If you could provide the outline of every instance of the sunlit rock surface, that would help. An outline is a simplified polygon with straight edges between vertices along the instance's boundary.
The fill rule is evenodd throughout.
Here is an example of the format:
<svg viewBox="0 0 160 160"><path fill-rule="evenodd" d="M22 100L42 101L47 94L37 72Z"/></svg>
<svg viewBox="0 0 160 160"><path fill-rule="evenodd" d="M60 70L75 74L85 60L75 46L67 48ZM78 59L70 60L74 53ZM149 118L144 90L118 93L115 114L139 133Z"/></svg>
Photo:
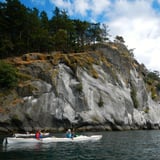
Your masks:
<svg viewBox="0 0 160 160"><path fill-rule="evenodd" d="M21 66L22 71L35 77L16 89L16 94L21 97L21 101L4 107L9 112L0 112L0 132L25 131L33 131L38 128L45 130L56 131L62 131L68 128L73 128L81 130L119 130L142 129L160 129L160 104L152 100L149 91L148 93L143 79L138 71L138 67L132 65L124 58L120 57L118 51L113 50L110 48L101 48L101 51L104 57L108 58L112 66L106 67L100 59L99 64L93 64L93 68L98 76L96 78L90 74L86 68L80 67L78 66L75 71L70 67L64 63L60 63L54 66L48 60L44 63L39 62L33 63L29 65ZM135 95L136 103L135 103L131 94L133 90L137 93Z"/></svg>

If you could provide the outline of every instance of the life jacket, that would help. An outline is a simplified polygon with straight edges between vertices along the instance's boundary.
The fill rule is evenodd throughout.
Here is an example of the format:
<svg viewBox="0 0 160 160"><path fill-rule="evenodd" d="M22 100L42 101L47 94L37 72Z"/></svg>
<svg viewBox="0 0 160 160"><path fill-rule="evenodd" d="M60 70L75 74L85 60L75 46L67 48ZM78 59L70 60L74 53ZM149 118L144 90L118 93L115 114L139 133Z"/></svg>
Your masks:
<svg viewBox="0 0 160 160"><path fill-rule="evenodd" d="M36 139L39 139L40 137L40 132L36 132L36 136L35 134Z"/></svg>
<svg viewBox="0 0 160 160"><path fill-rule="evenodd" d="M68 138L72 138L72 134L71 133L67 133L66 136Z"/></svg>

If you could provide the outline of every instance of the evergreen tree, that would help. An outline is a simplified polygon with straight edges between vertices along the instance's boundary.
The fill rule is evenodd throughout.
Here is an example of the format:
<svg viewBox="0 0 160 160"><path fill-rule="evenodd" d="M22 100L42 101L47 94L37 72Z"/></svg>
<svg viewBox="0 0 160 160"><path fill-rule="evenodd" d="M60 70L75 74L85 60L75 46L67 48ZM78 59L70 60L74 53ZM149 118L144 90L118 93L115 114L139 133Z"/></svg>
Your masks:
<svg viewBox="0 0 160 160"><path fill-rule="evenodd" d="M103 41L107 35L107 27L100 28L100 23L90 23L85 21L75 20L70 19L65 10L61 10L57 7L54 9L52 18L49 20L47 15L45 11L39 12L39 10L35 8L32 9L28 8L21 4L19 0L6 0L4 3L0 2L0 58L4 58L10 56L18 56L23 54L26 52L48 52L56 50L66 52L73 52L73 51L77 52L84 51L86 45L90 45L99 42Z"/></svg>
<svg viewBox="0 0 160 160"><path fill-rule="evenodd" d="M2 26L0 26L0 34L1 34L0 38L1 44L0 49L1 53L1 57L3 57L2 53L4 54L11 55L12 51L14 54L18 54L22 51L23 51L24 46L23 37L24 30L23 29L25 25L26 15L26 7L23 5L17 0L6 0L6 3L1 3L0 9L2 14L1 13L0 24L1 22Z"/></svg>
<svg viewBox="0 0 160 160"><path fill-rule="evenodd" d="M86 32L89 26L89 23L85 21L83 22L79 20L74 20L75 34L76 35L75 40L75 46L77 50L83 51L84 49L84 44L86 44L87 38Z"/></svg>

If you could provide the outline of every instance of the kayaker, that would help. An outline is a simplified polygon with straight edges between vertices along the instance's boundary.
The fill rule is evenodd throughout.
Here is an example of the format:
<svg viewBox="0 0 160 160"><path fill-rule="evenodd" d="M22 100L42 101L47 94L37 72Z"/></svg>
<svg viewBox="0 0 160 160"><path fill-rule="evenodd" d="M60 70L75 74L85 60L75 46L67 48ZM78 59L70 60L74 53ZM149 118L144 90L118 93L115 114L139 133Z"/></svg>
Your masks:
<svg viewBox="0 0 160 160"><path fill-rule="evenodd" d="M75 130L73 128L72 133L72 137L77 137L76 133L75 135Z"/></svg>
<svg viewBox="0 0 160 160"><path fill-rule="evenodd" d="M40 130L37 130L37 131L35 135L36 139L38 139L38 141L41 137L41 133Z"/></svg>
<svg viewBox="0 0 160 160"><path fill-rule="evenodd" d="M73 138L72 134L71 129L68 129L66 133L66 137L69 138Z"/></svg>

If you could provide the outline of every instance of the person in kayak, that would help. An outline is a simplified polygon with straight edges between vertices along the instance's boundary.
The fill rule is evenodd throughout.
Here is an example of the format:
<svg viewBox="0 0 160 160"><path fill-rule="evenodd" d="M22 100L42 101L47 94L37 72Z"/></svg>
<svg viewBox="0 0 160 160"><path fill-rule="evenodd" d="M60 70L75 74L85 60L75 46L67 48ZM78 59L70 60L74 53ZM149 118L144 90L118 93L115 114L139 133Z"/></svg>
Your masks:
<svg viewBox="0 0 160 160"><path fill-rule="evenodd" d="M38 139L38 141L41 137L42 138L40 130L37 130L37 131L35 135L36 139Z"/></svg>
<svg viewBox="0 0 160 160"><path fill-rule="evenodd" d="M77 137L76 133L75 135L75 130L73 128L72 133L72 138L75 137Z"/></svg>
<svg viewBox="0 0 160 160"><path fill-rule="evenodd" d="M66 137L69 138L73 138L72 134L71 129L68 129L66 133Z"/></svg>

